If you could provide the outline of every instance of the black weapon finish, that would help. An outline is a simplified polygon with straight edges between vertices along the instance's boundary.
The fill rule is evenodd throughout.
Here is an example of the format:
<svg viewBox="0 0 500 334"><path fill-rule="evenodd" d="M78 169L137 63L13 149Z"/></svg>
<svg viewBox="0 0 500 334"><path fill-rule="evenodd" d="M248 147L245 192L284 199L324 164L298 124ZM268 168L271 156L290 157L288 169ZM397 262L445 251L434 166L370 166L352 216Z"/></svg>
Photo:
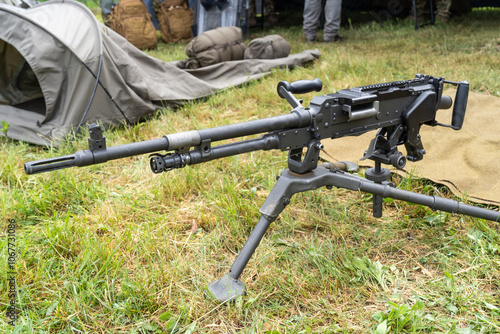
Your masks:
<svg viewBox="0 0 500 334"><path fill-rule="evenodd" d="M283 81L278 84L278 94L289 102L294 109L289 114L208 129L190 131L167 135L161 138L111 147L106 147L106 141L99 126L93 124L89 126L89 149L65 156L25 163L25 173L32 174L76 166L81 167L121 158L161 151L173 151L165 155L155 154L151 159L151 168L156 173L221 158L258 150L280 149L289 151L289 168L296 173L303 173L313 170L317 165L322 139L358 135L372 130L381 129L369 149L366 157L399 167L406 163L404 156L397 152L397 145L405 144L409 161L417 161L423 158L424 151L419 133L420 127L424 124L433 126L439 124L435 121L436 111L441 108L449 108L452 103L451 97L442 95L444 79L421 75L417 75L415 79L373 85L342 90L337 93L314 97L307 109L292 94L322 90L321 80L303 80L291 83ZM461 128L466 108L468 92L468 82L459 82L458 89L451 127L457 130ZM231 144L211 146L218 141L268 132L257 139L245 140ZM304 157L301 156L305 147L307 150Z"/></svg>
<svg viewBox="0 0 500 334"><path fill-rule="evenodd" d="M154 173L159 173L217 159L259 150L277 149L288 152L288 168L284 171L260 210L261 218L235 261L228 274L209 285L208 292L220 301L232 300L245 293L245 287L239 277L269 226L285 208L294 194L323 187L336 187L373 193L373 215L380 218L382 214L382 198L389 197L427 206L433 209L464 214L494 221L500 221L500 214L496 211L479 208L448 199L418 194L394 188L388 181L391 173L380 164L389 164L397 168L403 168L408 160L417 161L423 159L425 152L419 132L422 125L435 126L448 126L455 130L461 129L465 115L469 86L466 81L452 82L441 78L418 74L414 79L372 85L342 90L335 93L314 97L306 109L293 94L322 90L321 80L303 80L291 83L283 81L278 84L278 95L287 100L293 109L289 114L207 129L190 131L167 135L161 138L111 147L106 147L106 141L99 126L93 124L89 126L89 149L65 156L26 163L25 170L28 175L76 166L81 167L136 155L152 153L149 165ZM375 160L375 167L365 171L366 179L342 171L331 164L318 165L323 139L359 135L374 130L379 130L362 158ZM436 120L437 109L446 109L454 105L451 125L439 124ZM458 86L454 104L451 97L442 94L444 83ZM242 140L238 142L213 146L215 142L258 134L262 134L259 138ZM405 145L406 156L397 150L399 145ZM168 150L167 154L155 153Z"/></svg>

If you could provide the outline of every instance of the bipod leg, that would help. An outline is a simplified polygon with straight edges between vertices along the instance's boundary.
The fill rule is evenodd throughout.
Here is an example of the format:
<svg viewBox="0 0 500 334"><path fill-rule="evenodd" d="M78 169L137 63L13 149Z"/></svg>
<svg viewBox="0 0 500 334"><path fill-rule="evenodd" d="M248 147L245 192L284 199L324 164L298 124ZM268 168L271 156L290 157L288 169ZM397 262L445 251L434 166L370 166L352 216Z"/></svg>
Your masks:
<svg viewBox="0 0 500 334"><path fill-rule="evenodd" d="M209 284L208 289L208 294L221 302L232 301L236 298L246 293L246 287L239 279L240 276L270 225L286 207L290 202L291 197L295 194L299 192L316 189L327 184L326 180L322 178L318 178L314 171L304 174L296 174L288 170L283 171L276 184L270 193L260 210L261 216L258 222L247 241L240 252L228 273L220 279Z"/></svg>

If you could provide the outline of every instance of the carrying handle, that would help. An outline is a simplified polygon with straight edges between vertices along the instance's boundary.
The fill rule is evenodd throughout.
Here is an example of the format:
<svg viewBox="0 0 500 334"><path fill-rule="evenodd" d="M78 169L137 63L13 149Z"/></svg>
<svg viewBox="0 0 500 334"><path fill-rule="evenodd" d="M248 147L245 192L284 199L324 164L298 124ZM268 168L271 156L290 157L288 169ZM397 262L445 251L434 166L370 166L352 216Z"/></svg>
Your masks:
<svg viewBox="0 0 500 334"><path fill-rule="evenodd" d="M278 83L277 90L279 97L286 99L293 108L301 107L302 100L297 100L293 94L294 93L301 94L310 92L315 91L319 92L322 88L322 84L321 79L317 78L313 80L301 80L290 83L286 81L282 81Z"/></svg>
<svg viewBox="0 0 500 334"><path fill-rule="evenodd" d="M278 94L282 98L287 98L282 94L281 87L288 91L288 92L298 94L302 94L311 92L315 91L317 92L321 91L322 87L322 81L318 78L311 80L301 80L290 83L286 81L282 81L278 83L278 88L277 86Z"/></svg>

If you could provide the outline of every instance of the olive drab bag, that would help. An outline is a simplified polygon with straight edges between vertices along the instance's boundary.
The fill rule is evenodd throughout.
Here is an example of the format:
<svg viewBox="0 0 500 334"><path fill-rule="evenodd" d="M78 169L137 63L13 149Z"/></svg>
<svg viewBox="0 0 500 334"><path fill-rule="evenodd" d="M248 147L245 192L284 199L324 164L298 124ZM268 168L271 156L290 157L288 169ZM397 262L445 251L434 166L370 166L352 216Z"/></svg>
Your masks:
<svg viewBox="0 0 500 334"><path fill-rule="evenodd" d="M159 5L157 17L162 40L167 43L171 42L188 41L192 38L193 10L189 8L185 0L165 0Z"/></svg>
<svg viewBox="0 0 500 334"><path fill-rule="evenodd" d="M185 68L192 69L206 66L226 61L238 60L242 60L245 52L246 46L243 40L241 28L232 26L230 27L224 27L211 30L204 32L190 41L186 47L185 51L189 59L185 60L184 64Z"/></svg>
<svg viewBox="0 0 500 334"><path fill-rule="evenodd" d="M254 39L249 43L244 55L244 59L273 59L286 57L290 54L291 48L290 44L282 37L278 35L271 35L260 38Z"/></svg>
<svg viewBox="0 0 500 334"><path fill-rule="evenodd" d="M157 34L146 6L142 0L120 0L117 5L113 7L109 20L111 29L112 29L124 37L135 46L140 49L149 49L156 48L158 39Z"/></svg>

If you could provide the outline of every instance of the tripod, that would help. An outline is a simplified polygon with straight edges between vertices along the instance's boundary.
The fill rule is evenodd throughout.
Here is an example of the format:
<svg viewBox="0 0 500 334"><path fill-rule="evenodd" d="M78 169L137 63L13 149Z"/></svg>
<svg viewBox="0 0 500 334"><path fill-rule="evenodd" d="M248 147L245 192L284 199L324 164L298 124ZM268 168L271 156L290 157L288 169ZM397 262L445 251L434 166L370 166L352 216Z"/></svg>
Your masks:
<svg viewBox="0 0 500 334"><path fill-rule="evenodd" d="M420 194L395 188L393 184L387 182L390 177L390 170L381 167L381 162L377 161L375 167L366 171L367 178L348 173L328 163L321 165L309 172L302 174L294 173L289 168L282 172L277 182L259 211L261 216L253 231L227 274L220 279L209 284L208 288L209 294L221 302L232 301L236 298L246 293L246 286L238 279L270 225L286 207L294 194L324 187L331 190L333 187L365 192L373 194L373 217L382 217L382 200L387 197L426 206L434 210L463 214L493 221L500 221L500 213L495 211L476 207L453 200L440 197Z"/></svg>

